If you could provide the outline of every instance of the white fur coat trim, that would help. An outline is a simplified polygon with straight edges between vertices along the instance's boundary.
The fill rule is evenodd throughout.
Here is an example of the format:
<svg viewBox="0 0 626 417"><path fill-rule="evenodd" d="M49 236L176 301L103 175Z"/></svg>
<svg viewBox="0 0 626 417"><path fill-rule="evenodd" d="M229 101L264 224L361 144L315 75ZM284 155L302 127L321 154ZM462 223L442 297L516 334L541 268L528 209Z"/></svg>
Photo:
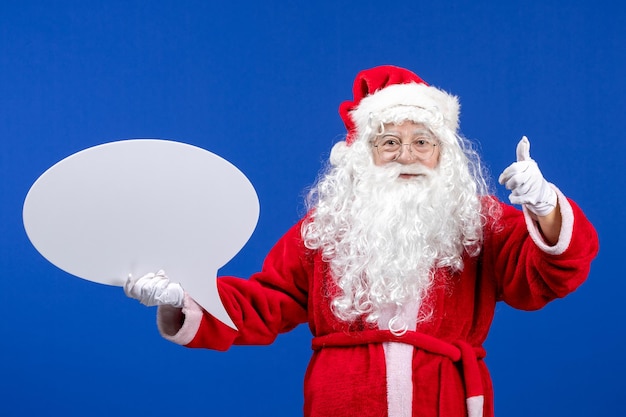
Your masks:
<svg viewBox="0 0 626 417"><path fill-rule="evenodd" d="M182 345L187 345L192 341L198 331L203 315L203 309L185 292L184 304L182 309L166 305L158 307L157 314L157 326L160 333L166 340ZM178 324L182 322L182 325Z"/></svg>
<svg viewBox="0 0 626 417"><path fill-rule="evenodd" d="M531 238L536 245L544 252L553 255L560 255L569 247L573 232L574 217L573 210L569 202L562 192L555 186L550 184L557 194L557 199L561 214L562 223L558 241L553 247L546 243L539 229L536 221L531 217L531 213L523 206L523 210L527 227Z"/></svg>

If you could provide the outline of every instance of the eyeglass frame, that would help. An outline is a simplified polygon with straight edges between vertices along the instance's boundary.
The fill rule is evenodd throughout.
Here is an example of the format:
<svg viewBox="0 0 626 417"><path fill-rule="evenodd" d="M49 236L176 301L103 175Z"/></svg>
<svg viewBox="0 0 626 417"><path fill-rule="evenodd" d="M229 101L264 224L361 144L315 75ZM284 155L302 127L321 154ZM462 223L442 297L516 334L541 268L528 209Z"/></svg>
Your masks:
<svg viewBox="0 0 626 417"><path fill-rule="evenodd" d="M423 162L430 160L434 154L435 148L441 144L441 142L433 136L431 136L427 139L416 139L408 143L402 143L402 139L395 135L388 133L382 133L376 135L374 140L371 142L372 146L376 148L379 156L386 162L391 162L395 161L400 158L403 152L405 146L409 146L409 155L418 160ZM390 136L398 141L400 146L395 157L391 159L385 158L379 147L383 144L376 144L378 138L383 138L387 136ZM412 148L414 143L418 142L421 141L425 141L432 145L432 152L426 157L420 157L418 152L414 152Z"/></svg>

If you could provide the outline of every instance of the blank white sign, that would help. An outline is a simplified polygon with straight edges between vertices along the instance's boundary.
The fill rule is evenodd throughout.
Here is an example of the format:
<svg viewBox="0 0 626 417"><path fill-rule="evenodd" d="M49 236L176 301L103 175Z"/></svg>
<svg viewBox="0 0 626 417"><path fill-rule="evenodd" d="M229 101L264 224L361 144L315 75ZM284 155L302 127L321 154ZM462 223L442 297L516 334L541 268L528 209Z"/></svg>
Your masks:
<svg viewBox="0 0 626 417"><path fill-rule="evenodd" d="M229 162L206 150L180 142L152 139L136 139L107 143L74 154L52 166L30 188L23 207L23 220L28 237L37 250L54 265L77 277L104 284L122 286L129 274L137 276L163 269L172 282L178 282L203 307L222 322L234 327L218 296L216 282L217 271L238 253L251 236L259 217L259 202L254 188L245 176Z"/></svg>

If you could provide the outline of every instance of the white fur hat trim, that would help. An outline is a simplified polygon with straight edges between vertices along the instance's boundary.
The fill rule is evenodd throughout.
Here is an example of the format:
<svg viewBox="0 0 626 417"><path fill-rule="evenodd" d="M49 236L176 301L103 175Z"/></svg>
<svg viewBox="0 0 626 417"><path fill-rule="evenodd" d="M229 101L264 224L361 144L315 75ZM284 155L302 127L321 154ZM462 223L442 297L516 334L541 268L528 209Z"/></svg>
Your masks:
<svg viewBox="0 0 626 417"><path fill-rule="evenodd" d="M386 87L362 99L357 107L350 113L359 136L366 132L372 116L384 123L394 121L395 109L406 112L406 106L420 108L441 115L444 124L455 133L459 126L459 115L460 105L457 97L434 87L425 84L411 83L395 84ZM403 119L411 119L410 116Z"/></svg>

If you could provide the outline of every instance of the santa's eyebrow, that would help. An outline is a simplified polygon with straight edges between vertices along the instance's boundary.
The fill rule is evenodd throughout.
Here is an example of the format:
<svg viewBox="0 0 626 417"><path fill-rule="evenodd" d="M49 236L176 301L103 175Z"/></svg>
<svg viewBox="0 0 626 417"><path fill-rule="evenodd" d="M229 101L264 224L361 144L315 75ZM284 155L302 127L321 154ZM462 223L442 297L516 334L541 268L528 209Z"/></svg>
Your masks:
<svg viewBox="0 0 626 417"><path fill-rule="evenodd" d="M418 128L410 132L410 136L416 136L425 135L434 138L434 134L429 130L425 128ZM402 137L401 132L392 128L390 130L386 130L379 136L391 135L400 138Z"/></svg>
<svg viewBox="0 0 626 417"><path fill-rule="evenodd" d="M412 133L414 136L421 135L434 136L432 132L430 130L426 129L417 129L412 132Z"/></svg>

